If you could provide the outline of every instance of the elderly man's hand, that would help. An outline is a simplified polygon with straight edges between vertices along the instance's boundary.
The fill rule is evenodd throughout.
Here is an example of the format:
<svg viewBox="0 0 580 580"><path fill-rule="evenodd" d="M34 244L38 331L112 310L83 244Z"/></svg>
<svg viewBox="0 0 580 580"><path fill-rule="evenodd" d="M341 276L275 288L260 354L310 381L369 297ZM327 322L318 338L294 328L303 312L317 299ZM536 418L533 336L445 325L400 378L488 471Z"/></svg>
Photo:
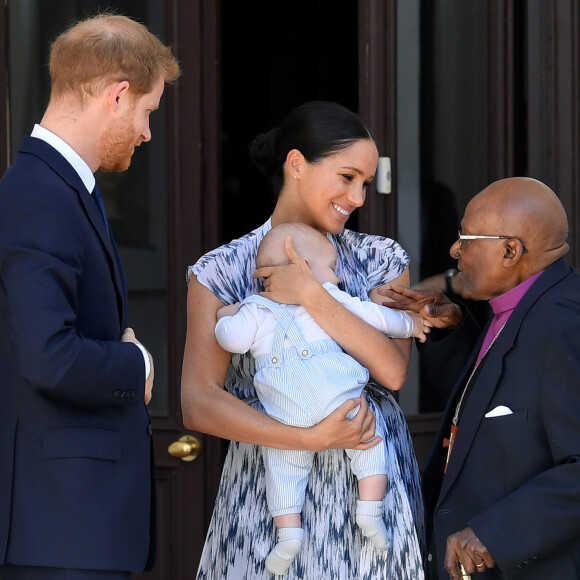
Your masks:
<svg viewBox="0 0 580 580"><path fill-rule="evenodd" d="M436 328L453 328L458 326L463 318L463 313L459 305L449 300L444 293L437 289L429 290L418 290L394 284L389 288L379 288L377 293L391 300L389 301L384 301L383 305L392 309L407 310L419 313L423 318L429 322Z"/></svg>
<svg viewBox="0 0 580 580"><path fill-rule="evenodd" d="M461 575L459 566L460 562L468 575L484 571L495 566L495 561L487 549L475 534L472 528L469 527L448 537L447 542L445 561L445 567L451 579L452 580L461 580Z"/></svg>

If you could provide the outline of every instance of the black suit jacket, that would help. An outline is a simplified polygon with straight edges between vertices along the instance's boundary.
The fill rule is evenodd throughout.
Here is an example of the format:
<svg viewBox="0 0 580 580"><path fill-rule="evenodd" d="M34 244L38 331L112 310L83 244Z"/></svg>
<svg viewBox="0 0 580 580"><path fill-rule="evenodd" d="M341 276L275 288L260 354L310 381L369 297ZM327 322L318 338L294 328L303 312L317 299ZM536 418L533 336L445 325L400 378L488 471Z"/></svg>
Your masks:
<svg viewBox="0 0 580 580"><path fill-rule="evenodd" d="M145 370L142 352L133 344L119 342L127 323L127 294L125 277L114 242L109 236L99 210L74 169L57 151L40 139L25 137L17 158L0 183L0 562L53 567L142 571L151 560L153 511L151 428L144 400Z"/></svg>
<svg viewBox="0 0 580 580"><path fill-rule="evenodd" d="M476 578L519 578L523 580L545 580L549 578L580 579L580 275L561 259L546 269L518 304L481 367L463 413L447 472L443 477L446 449L442 448L443 438L447 437L459 395L472 369L484 335L468 316L458 329L439 341L430 340L421 347L422 362L448 391L449 400L438 435L423 475L423 484L428 522L434 534L441 578L447 578L446 572L441 573L447 536L470 526L492 554L498 566ZM501 404L513 412L504 416L488 417L484 416Z"/></svg>

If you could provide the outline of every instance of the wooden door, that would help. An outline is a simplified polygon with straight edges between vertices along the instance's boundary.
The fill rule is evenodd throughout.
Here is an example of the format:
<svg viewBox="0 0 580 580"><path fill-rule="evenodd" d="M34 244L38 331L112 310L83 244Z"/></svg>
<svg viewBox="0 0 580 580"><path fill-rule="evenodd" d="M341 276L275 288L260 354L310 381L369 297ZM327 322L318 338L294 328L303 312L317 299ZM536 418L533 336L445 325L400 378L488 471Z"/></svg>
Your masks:
<svg viewBox="0 0 580 580"><path fill-rule="evenodd" d="M248 144L255 135L278 124L292 108L305 101L314 99L335 100L354 110L359 109L358 12L357 3L349 3L337 12L334 0L296 2L290 12L278 2L245 3L184 0L180 2L167 2L168 40L174 45L184 73L176 90L168 102L168 113L173 122L169 128L169 160L176 168L170 171L170 237L173 278L182 281L186 268L207 251L258 226L270 215L275 202L267 184L252 166L247 155ZM198 560L211 515L227 442L194 432L203 447L200 456L189 465L181 465L163 454L166 444L177 435L172 420L163 419L168 426L167 432L156 438L158 446L158 470L165 478L160 484L161 501L168 503L167 518L161 522L161 535L166 538L172 521L180 536L175 542L183 551L181 557ZM171 301L174 305L175 369L179 369L185 328L185 284L175 286ZM151 576L157 578L192 578L189 567L176 575L163 575L164 563L160 562L160 569ZM189 501L196 506L188 520L182 504ZM170 480L181 495L166 496L164 489L171 489ZM351 224L356 230L358 222L355 218ZM168 551L161 546L161 558Z"/></svg>
<svg viewBox="0 0 580 580"><path fill-rule="evenodd" d="M350 3L337 11L334 0L298 1L290 12L277 2L246 4L208 0L167 1L167 38L175 49L184 72L175 91L168 94L168 132L169 250L171 279L180 281L187 267L207 251L260 225L270 215L275 203L268 185L251 165L246 151L253 136L278 124L293 107L310 99L334 100L360 113L370 124L382 146L381 155L396 155L395 60L396 0ZM174 373L171 400L175 414L155 421L160 507L160 562L150 578L192 578L211 516L227 442L194 432L201 445L201 453L195 461L185 465L166 455L166 445L186 431L178 432L178 381L185 330L186 286L178 283L172 290L171 365ZM381 197L371 192L369 205L349 222L350 228L396 236L396 195Z"/></svg>

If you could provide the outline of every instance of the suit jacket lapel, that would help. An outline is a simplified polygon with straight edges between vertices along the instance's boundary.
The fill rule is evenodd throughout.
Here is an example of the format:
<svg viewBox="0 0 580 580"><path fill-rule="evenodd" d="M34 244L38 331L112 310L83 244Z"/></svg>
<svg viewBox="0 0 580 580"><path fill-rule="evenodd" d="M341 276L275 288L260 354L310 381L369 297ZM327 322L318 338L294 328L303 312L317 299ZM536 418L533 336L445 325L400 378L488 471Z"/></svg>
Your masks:
<svg viewBox="0 0 580 580"><path fill-rule="evenodd" d="M128 287L126 275L124 270L118 248L111 230L110 235L110 241L114 256L113 264L116 286L118 293L120 292L120 309L121 331L122 331L129 326L127 304L128 306Z"/></svg>
<svg viewBox="0 0 580 580"><path fill-rule="evenodd" d="M474 440L475 436L501 378L504 358L513 347L515 340L526 314L536 301L550 288L570 272L570 267L561 259L549 267L545 272L526 293L512 314L482 365L472 391L464 409L458 431L458 435L453 448L453 458L444 477L438 503L442 500L461 470ZM461 389L464 387L477 356L485 331L482 331L478 345L473 351L470 370L455 387L450 406L454 408Z"/></svg>
<svg viewBox="0 0 580 580"><path fill-rule="evenodd" d="M80 203L84 209L89 221L99 237L107 256L117 297L121 330L127 327L127 289L126 280L116 245L113 238L108 232L100 212L97 206L77 173L67 160L56 150L43 140L31 137L24 137L20 145L19 151L35 155L40 158L55 171L66 184L76 192Z"/></svg>
<svg viewBox="0 0 580 580"><path fill-rule="evenodd" d="M97 206L90 193L86 189L83 184L81 188L77 189L80 202L84 207L90 222L97 233L106 252L112 274L112 278L115 286L119 311L119 318L121 322L121 331L128 326L126 309L127 299L127 290L126 279L117 246L112 233L107 229L102 216Z"/></svg>
<svg viewBox="0 0 580 580"><path fill-rule="evenodd" d="M461 470L479 427L500 379L503 366L503 358L513 345L514 327L510 328L511 340L507 337L508 324L506 325L500 335L483 362L463 411L452 453L453 459L449 464L447 472L443 480L441 496L451 487L455 479ZM475 356L472 363L475 363Z"/></svg>

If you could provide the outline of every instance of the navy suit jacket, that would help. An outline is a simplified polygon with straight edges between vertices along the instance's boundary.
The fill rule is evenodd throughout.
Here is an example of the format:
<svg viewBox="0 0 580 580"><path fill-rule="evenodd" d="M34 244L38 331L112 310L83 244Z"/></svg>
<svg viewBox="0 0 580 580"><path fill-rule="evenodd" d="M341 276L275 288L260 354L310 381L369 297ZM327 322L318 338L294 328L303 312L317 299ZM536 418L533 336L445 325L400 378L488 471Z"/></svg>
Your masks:
<svg viewBox="0 0 580 580"><path fill-rule="evenodd" d="M141 571L152 563L154 525L151 428L144 400L145 374L143 354L134 344L119 342L127 321L127 285L116 248L97 207L77 173L57 151L42 140L26 136L21 145L18 157L0 182L0 563L71 568Z"/></svg>
<svg viewBox="0 0 580 580"><path fill-rule="evenodd" d="M449 578L442 570L447 536L470 526L495 558L497 567L477 576L483 578L516 578L524 580L545 580L549 578L580 579L580 274L561 259L547 268L520 301L482 365L463 411L446 475L443 471L447 450L441 445L447 436L458 398L474 365L484 335L468 317L457 330L440 340L431 340L421 346L421 361L440 382L442 388L453 386L438 435L423 475L423 485L428 523L435 538L440 578ZM507 406L513 413L496 417L484 416L499 405Z"/></svg>

